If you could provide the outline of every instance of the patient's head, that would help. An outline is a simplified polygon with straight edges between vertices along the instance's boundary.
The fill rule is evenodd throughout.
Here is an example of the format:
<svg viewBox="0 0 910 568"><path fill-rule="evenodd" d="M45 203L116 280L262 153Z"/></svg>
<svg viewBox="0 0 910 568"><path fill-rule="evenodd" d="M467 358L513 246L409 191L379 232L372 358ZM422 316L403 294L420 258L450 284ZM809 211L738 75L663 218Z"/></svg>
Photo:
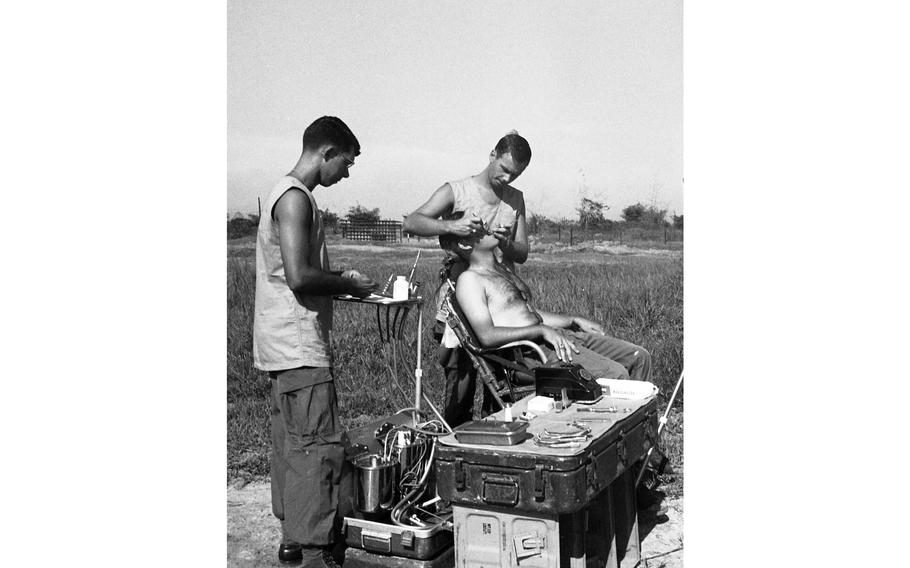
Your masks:
<svg viewBox="0 0 910 568"><path fill-rule="evenodd" d="M470 257L476 246L480 240L479 235L469 236L464 237L448 234L439 236L440 247L444 250L450 251L456 254L463 259L467 261Z"/></svg>
<svg viewBox="0 0 910 568"><path fill-rule="evenodd" d="M498 239L490 233L482 230L475 234L467 236L460 236L449 234L439 236L440 247L445 250L452 251L465 260L469 260L471 255L475 251L492 251L498 244ZM460 219L465 213L458 211L444 218L449 219Z"/></svg>

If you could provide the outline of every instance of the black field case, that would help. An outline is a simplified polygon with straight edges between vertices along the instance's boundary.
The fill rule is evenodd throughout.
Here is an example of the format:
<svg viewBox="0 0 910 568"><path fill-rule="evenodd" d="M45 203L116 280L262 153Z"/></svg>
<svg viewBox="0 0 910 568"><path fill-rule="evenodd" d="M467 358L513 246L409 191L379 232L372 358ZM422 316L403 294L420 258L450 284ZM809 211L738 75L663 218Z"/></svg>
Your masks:
<svg viewBox="0 0 910 568"><path fill-rule="evenodd" d="M353 518L345 516L343 527L346 542L348 546L376 553L422 560L434 558L444 549L453 545L453 531L439 526L428 529L405 527L392 524Z"/></svg>
<svg viewBox="0 0 910 568"><path fill-rule="evenodd" d="M437 490L441 498L466 507L494 507L511 510L553 514L572 513L586 506L636 462L642 458L657 439L657 415L656 398L644 402L615 403L619 405L631 405L635 409L611 427L573 455L553 455L567 452L555 452L547 448L538 448L530 454L530 441L523 443L524 453L514 451L513 447L460 447L438 444L436 460ZM582 415L565 413L568 420Z"/></svg>

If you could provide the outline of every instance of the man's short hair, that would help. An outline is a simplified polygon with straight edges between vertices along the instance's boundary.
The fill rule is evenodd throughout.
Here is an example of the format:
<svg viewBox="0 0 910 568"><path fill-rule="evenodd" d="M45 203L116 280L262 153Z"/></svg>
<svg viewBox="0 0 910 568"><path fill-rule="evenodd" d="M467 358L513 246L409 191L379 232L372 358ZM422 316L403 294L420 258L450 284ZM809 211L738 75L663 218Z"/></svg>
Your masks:
<svg viewBox="0 0 910 568"><path fill-rule="evenodd" d="M339 118L332 116L323 116L316 120L305 129L303 136L303 150L316 150L325 144L329 144L343 151L353 150L355 156L360 155L360 144L348 126Z"/></svg>
<svg viewBox="0 0 910 568"><path fill-rule="evenodd" d="M499 141L494 150L497 157L505 153L510 153L513 159L520 164L528 164L532 156L529 144L526 139L521 136L516 132L512 132L502 137Z"/></svg>

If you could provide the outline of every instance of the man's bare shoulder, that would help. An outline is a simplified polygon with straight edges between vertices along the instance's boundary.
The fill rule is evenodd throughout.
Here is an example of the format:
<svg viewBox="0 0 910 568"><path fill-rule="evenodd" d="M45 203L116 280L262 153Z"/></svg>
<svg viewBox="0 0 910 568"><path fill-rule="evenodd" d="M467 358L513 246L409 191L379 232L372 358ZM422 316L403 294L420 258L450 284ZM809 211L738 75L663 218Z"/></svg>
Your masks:
<svg viewBox="0 0 910 568"><path fill-rule="evenodd" d="M272 211L273 218L279 220L283 217L299 217L308 218L311 208L310 202L304 192L298 188L294 187L289 187L276 201Z"/></svg>
<svg viewBox="0 0 910 568"><path fill-rule="evenodd" d="M457 283L458 286L466 286L473 287L482 286L486 280L485 276L478 271L469 268L461 273L458 278Z"/></svg>

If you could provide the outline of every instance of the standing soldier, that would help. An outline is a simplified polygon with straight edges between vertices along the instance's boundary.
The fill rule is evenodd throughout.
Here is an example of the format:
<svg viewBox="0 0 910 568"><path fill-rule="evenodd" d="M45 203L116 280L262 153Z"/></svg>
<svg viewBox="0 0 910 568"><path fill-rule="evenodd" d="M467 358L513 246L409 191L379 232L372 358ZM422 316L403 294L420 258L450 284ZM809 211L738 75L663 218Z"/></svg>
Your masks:
<svg viewBox="0 0 910 568"><path fill-rule="evenodd" d="M405 219L402 230L421 236L453 235L463 237L489 230L498 240L498 254L507 266L524 263L529 253L523 193L510 185L527 167L531 158L529 143L514 130L501 138L489 155L489 163L480 173L460 180L447 182L437 189L429 199ZM476 382L476 372L462 348L448 348L440 344L437 357L445 370L446 384L445 420L454 427L473 418L473 400ZM443 273L454 281L467 266L458 256L447 252ZM444 326L444 314L437 313L435 332L438 339L442 337ZM436 302L441 303L441 294L445 292L444 286Z"/></svg>
<svg viewBox="0 0 910 568"><path fill-rule="evenodd" d="M344 514L352 489L350 475L345 466L331 354L332 296L345 293L364 298L376 286L373 280L356 271L332 272L330 268L321 216L312 193L318 186L328 187L347 177L361 148L354 134L339 118L325 116L314 121L304 132L302 153L293 169L277 183L268 197L258 229L256 253L256 284L253 347L255 367L269 373L271 388L272 457L271 464L272 513L281 521L282 537L277 556L282 563L317 567L336 566L330 551L336 540L336 517Z"/></svg>

